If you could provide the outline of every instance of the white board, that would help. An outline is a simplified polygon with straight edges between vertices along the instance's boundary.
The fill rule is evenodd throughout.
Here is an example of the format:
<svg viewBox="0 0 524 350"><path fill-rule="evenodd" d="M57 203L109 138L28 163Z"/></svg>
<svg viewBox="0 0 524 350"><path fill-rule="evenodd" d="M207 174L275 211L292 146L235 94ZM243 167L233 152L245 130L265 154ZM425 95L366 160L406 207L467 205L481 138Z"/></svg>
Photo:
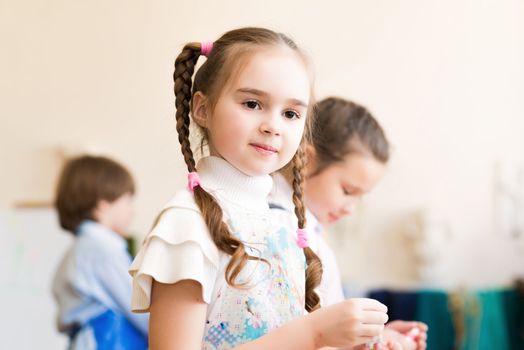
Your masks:
<svg viewBox="0 0 524 350"><path fill-rule="evenodd" d="M2 303L2 315L0 319L0 349L65 349L68 342L67 338L57 332L55 327L56 309L51 292L51 284L54 271L67 247L72 243L73 236L65 232L59 226L57 217L53 209L15 209L15 210L0 210L0 299Z"/></svg>

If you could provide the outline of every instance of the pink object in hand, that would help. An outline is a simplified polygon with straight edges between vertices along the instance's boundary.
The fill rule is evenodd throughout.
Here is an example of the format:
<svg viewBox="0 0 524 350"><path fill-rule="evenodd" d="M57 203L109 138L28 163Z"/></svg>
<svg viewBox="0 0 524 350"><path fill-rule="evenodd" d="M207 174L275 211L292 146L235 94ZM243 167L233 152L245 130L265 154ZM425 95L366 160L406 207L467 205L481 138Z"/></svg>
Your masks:
<svg viewBox="0 0 524 350"><path fill-rule="evenodd" d="M415 327L410 330L410 331L405 334L406 336L414 341L416 341L416 340L420 333L420 329L416 327Z"/></svg>
<svg viewBox="0 0 524 350"><path fill-rule="evenodd" d="M188 188L192 193L194 190L194 188L201 185L201 182L199 176L197 172L190 172L188 175Z"/></svg>
<svg viewBox="0 0 524 350"><path fill-rule="evenodd" d="M299 228L297 230L297 243L300 248L305 248L309 246L307 232L305 229Z"/></svg>

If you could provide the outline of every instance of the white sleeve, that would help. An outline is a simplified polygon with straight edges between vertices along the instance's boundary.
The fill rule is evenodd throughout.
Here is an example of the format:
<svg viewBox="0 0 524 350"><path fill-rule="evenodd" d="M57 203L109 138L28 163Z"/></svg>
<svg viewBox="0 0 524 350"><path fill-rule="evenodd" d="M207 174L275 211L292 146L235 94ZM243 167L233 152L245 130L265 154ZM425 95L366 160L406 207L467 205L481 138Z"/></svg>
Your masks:
<svg viewBox="0 0 524 350"><path fill-rule="evenodd" d="M315 251L321 260L323 267L323 272L322 279L317 291L321 299L321 306L328 306L343 301L344 298L341 279L339 270L334 253L322 236L317 234L316 237L316 247Z"/></svg>
<svg viewBox="0 0 524 350"><path fill-rule="evenodd" d="M136 312L148 312L150 305L151 290L153 279L162 283L172 284L182 280L189 279L197 281L202 285L203 299L206 303L210 302L219 266L219 253L211 238L206 225L199 211L186 208L175 207L166 209L160 216L152 231L148 236L128 271L133 277L132 309Z"/></svg>

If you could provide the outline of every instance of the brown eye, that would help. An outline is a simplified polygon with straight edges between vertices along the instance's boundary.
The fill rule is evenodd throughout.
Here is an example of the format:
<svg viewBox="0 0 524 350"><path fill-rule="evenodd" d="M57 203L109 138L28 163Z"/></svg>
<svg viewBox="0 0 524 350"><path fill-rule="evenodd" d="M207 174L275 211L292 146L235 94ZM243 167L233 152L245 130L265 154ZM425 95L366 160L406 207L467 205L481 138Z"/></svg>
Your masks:
<svg viewBox="0 0 524 350"><path fill-rule="evenodd" d="M284 116L288 119L299 119L300 117L300 115L296 112L292 110L289 110L284 112Z"/></svg>
<svg viewBox="0 0 524 350"><path fill-rule="evenodd" d="M250 109L254 110L261 109L260 105L257 101L253 100L250 100L245 102L244 101L243 105Z"/></svg>

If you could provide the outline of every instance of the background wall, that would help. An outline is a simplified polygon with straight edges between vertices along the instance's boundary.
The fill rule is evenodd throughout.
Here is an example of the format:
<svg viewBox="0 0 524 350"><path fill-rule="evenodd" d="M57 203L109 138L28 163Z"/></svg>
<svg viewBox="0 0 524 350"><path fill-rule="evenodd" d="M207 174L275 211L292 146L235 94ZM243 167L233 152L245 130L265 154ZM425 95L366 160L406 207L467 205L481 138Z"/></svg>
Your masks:
<svg viewBox="0 0 524 350"><path fill-rule="evenodd" d="M338 255L345 278L360 286L404 286L418 283L408 230L413 214L424 207L436 215L439 225L448 227L452 237L441 255L451 269L432 284L440 285L468 284L483 285L508 283L513 275L524 274L522 233L518 240L502 229L508 212L498 213L496 163L512 187L518 188L518 173L524 169L524 2L515 0L449 1L324 1L307 5L302 1L137 1L1 1L0 6L0 99L0 156L1 162L0 207L7 208L24 201L50 201L60 164L60 155L85 150L105 153L127 164L138 180L137 217L132 230L139 235L145 234L156 212L186 180L174 126L174 105L172 75L174 59L185 42L214 39L228 29L247 25L266 26L291 34L312 56L317 68L317 93L320 98L333 94L353 99L368 106L385 128L394 148L387 177L366 200L358 216L336 228L331 239L339 243ZM513 204L513 212L519 212L518 205Z"/></svg>

